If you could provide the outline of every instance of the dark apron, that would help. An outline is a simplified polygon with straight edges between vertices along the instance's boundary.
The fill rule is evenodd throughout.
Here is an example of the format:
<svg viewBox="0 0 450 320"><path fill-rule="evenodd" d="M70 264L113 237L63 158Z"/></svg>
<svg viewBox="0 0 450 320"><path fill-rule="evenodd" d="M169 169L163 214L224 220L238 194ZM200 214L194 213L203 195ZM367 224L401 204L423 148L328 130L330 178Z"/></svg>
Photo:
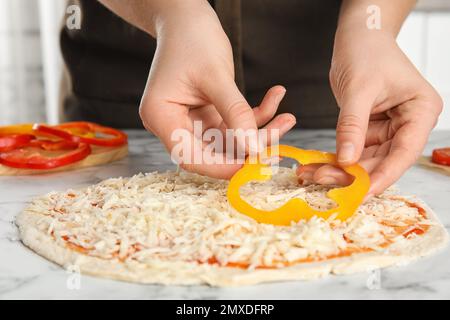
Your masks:
<svg viewBox="0 0 450 320"><path fill-rule="evenodd" d="M311 0L216 0L212 3L232 44L233 48L237 84L251 105L257 105L269 87L278 84L284 85L288 91L279 109L279 113L290 112L296 115L298 126L304 128L328 128L336 126L337 106L329 86L328 75L340 0L323 1ZM70 30L63 28L61 34L61 48L72 85L63 98L63 109L66 120L86 120L122 128L142 128L138 110L157 42L150 36L128 24L94 0L71 0L82 8L82 25L80 30Z"/></svg>

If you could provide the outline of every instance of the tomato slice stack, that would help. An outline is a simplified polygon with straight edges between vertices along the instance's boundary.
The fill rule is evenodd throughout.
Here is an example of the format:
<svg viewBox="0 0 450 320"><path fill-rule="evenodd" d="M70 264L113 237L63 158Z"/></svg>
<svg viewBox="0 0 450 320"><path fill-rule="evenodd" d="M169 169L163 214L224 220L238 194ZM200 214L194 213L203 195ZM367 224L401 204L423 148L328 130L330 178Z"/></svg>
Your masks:
<svg viewBox="0 0 450 320"><path fill-rule="evenodd" d="M70 122L55 126L51 126L42 124L27 124L12 126L0 127L0 164L10 167L25 169L52 169L68 165L82 160L89 156L92 152L91 145L106 147L118 147L127 143L127 136L122 131L88 122Z"/></svg>
<svg viewBox="0 0 450 320"><path fill-rule="evenodd" d="M80 143L81 142L99 146L112 147L120 146L126 143L128 137L122 131L88 122L71 122L52 127L44 125L38 124L33 128L40 132L50 134L72 142ZM98 133L103 135L106 137L97 137Z"/></svg>

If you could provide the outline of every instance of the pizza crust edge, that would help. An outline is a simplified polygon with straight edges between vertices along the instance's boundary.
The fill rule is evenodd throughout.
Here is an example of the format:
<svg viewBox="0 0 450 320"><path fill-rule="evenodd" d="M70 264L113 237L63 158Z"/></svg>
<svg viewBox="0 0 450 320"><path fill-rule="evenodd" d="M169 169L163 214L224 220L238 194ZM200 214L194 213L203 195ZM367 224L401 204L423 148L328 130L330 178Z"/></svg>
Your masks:
<svg viewBox="0 0 450 320"><path fill-rule="evenodd" d="M329 274L346 274L370 271L374 269L407 264L423 256L431 254L445 247L450 239L447 232L435 214L426 204L414 197L402 197L407 200L420 206L425 210L428 217L437 224L431 226L425 234L401 243L396 243L379 252L358 253L347 257L337 258L318 262L304 263L277 269L256 269L252 270L197 263L156 261L151 265L132 261L122 263L115 260L106 260L84 255L57 244L50 235L36 229L34 225L40 217L34 213L25 209L16 219L17 224L22 242L28 247L40 255L51 261L66 268L76 265L82 274L97 276L118 280L148 284L181 285L199 285L204 284L221 287L252 285L265 282L295 280L308 280L323 277Z"/></svg>

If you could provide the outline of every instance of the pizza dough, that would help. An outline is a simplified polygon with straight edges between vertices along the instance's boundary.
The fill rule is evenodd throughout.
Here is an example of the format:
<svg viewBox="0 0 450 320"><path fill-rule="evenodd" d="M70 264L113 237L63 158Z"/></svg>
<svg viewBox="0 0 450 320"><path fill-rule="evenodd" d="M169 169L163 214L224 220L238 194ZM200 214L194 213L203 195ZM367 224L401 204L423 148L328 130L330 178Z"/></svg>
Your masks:
<svg viewBox="0 0 450 320"><path fill-rule="evenodd" d="M113 178L84 189L50 193L34 200L16 219L23 243L42 256L64 267L78 266L82 273L132 282L183 285L207 284L215 286L231 286L248 285L271 281L300 280L313 279L327 275L360 272L410 262L444 247L448 241L448 234L429 207L414 197L401 196L391 191L371 199L360 207L353 217L344 222L331 218L326 221L316 218L295 223L288 227L261 224L231 209L226 199L227 182L184 172L154 173L126 178ZM278 207L293 197L305 199L311 206L324 210L335 204L324 195L329 187L313 185L298 186L294 170L281 168L270 182L252 182L241 188L241 196L255 206L267 210Z"/></svg>

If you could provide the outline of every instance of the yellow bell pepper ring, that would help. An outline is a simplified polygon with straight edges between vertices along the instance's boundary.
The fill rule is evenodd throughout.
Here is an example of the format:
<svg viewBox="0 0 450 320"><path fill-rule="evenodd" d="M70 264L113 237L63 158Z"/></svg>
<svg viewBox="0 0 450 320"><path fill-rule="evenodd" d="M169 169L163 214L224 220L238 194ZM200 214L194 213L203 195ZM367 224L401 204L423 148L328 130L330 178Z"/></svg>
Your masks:
<svg viewBox="0 0 450 320"><path fill-rule="evenodd" d="M231 178L227 192L227 198L232 207L239 212L248 216L260 223L270 224L282 226L289 226L292 222L296 222L316 216L327 219L332 215L336 213L336 219L343 221L352 216L362 202L370 187L370 179L368 173L358 164L342 167L345 172L355 177L354 181L349 185L345 187L331 189L327 192L327 196L336 202L337 206L331 209L324 211L316 210L310 207L306 201L298 198L291 199L281 207L271 211L266 211L255 208L245 201L240 196L240 187L245 184L251 181L262 181L269 180L273 173L270 165L262 163L260 157L253 162L247 160L243 167ZM271 157L276 156L286 157L294 159L303 165L312 164L325 164L338 165L335 154L312 150L305 150L285 145L280 145L273 147L269 147L266 151L267 156Z"/></svg>
<svg viewBox="0 0 450 320"><path fill-rule="evenodd" d="M12 125L6 126L0 126L0 136L6 135L21 134L33 134L33 135L46 137L55 138L53 135L40 132L36 130L36 123L25 123L23 124ZM87 138L95 138L95 132L89 132L82 128L70 128L68 131L73 134L75 134Z"/></svg>

